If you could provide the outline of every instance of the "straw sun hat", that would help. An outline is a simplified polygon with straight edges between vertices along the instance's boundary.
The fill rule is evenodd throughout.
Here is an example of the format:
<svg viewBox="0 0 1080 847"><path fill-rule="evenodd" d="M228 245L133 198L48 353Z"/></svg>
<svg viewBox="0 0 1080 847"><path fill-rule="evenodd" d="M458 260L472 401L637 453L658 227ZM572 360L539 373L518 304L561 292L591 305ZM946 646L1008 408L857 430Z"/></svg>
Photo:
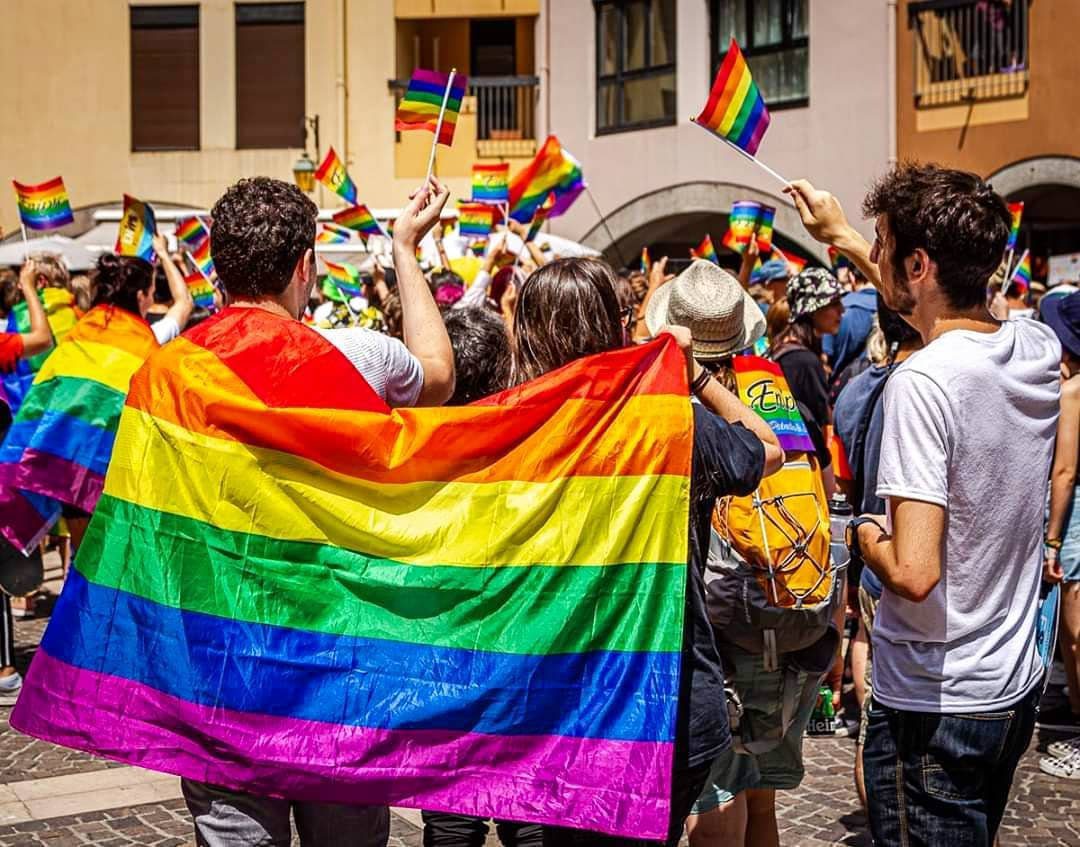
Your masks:
<svg viewBox="0 0 1080 847"><path fill-rule="evenodd" d="M653 295L646 310L646 325L654 336L664 324L684 326L691 331L693 356L704 359L722 358L751 346L765 333L765 320L757 304L731 274L707 260L696 260L671 282L660 287Z"/></svg>

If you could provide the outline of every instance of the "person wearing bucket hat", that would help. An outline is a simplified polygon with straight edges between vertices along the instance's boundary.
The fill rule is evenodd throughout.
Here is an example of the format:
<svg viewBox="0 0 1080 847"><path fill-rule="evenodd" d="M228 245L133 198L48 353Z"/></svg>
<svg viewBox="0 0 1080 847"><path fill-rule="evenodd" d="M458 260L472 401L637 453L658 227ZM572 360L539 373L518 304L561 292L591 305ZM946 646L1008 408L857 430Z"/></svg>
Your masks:
<svg viewBox="0 0 1080 847"><path fill-rule="evenodd" d="M1054 331L1062 345L1060 411L1057 424L1056 446L1050 478L1050 498L1044 546L1044 581L1062 584L1061 599L1060 647L1067 680L1068 705L1040 712L1039 724L1043 728L1080 733L1080 509L1076 508L1077 457L1080 449L1080 301L1080 292L1042 303L1042 318ZM1080 754L1070 757L1050 757L1040 761L1040 769L1054 776L1080 779ZM1079 737L1070 749L1080 749Z"/></svg>
<svg viewBox="0 0 1080 847"><path fill-rule="evenodd" d="M655 336L663 325L685 326L692 333L692 355L700 361L712 361L726 358L753 345L765 332L765 320L756 303L731 274L708 260L696 260L672 281L658 289L650 300L646 310L646 324L651 334Z"/></svg>

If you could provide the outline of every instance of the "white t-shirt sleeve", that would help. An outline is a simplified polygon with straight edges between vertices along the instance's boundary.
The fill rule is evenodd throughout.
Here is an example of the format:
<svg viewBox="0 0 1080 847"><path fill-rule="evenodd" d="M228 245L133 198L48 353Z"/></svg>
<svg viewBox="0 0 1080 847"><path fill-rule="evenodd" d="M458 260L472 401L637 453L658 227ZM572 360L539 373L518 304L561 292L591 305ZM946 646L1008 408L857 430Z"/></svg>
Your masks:
<svg viewBox="0 0 1080 847"><path fill-rule="evenodd" d="M473 282L466 290L464 294L451 308L460 309L484 305L492 279L491 274L481 269L474 278Z"/></svg>
<svg viewBox="0 0 1080 847"><path fill-rule="evenodd" d="M393 337L379 334L380 341L385 345L386 401L390 407L409 407L417 405L424 383L424 375L422 365L401 341Z"/></svg>
<svg viewBox="0 0 1080 847"><path fill-rule="evenodd" d="M951 452L949 423L951 415L947 397L933 380L917 371L900 370L891 377L885 391L883 434L878 475L877 494L880 498L895 497L936 504L944 507L948 506L948 471Z"/></svg>
<svg viewBox="0 0 1080 847"><path fill-rule="evenodd" d="M179 336L181 331L179 324L173 317L166 315L151 325L151 329L159 344L163 345Z"/></svg>
<svg viewBox="0 0 1080 847"><path fill-rule="evenodd" d="M353 366L365 379L375 392L392 407L414 406L418 400L424 383L423 369L419 361L399 340L365 328L348 328L328 329L314 329L343 353Z"/></svg>

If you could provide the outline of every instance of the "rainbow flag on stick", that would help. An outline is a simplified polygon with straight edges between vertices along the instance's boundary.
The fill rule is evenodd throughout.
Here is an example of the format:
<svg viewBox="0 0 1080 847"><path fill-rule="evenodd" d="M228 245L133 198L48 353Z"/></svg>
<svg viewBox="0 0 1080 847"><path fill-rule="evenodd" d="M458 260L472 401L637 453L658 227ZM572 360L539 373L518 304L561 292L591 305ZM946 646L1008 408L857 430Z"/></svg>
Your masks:
<svg viewBox="0 0 1080 847"><path fill-rule="evenodd" d="M209 279L214 275L215 270L210 248L210 239L204 239L195 250L190 253L191 258L194 263L203 276Z"/></svg>
<svg viewBox="0 0 1080 847"><path fill-rule="evenodd" d="M351 297L362 295L359 282L360 274L356 267L348 263L338 264L324 260L328 285L324 287L324 291L333 299L344 301ZM343 296L337 297L328 292L339 292Z"/></svg>
<svg viewBox="0 0 1080 847"><path fill-rule="evenodd" d="M436 133L435 143L451 147L456 126L456 122L467 87L467 77L452 70L450 75L416 68L413 73L406 92L397 109L395 120L395 131L426 130Z"/></svg>
<svg viewBox="0 0 1080 847"><path fill-rule="evenodd" d="M503 204L509 202L509 162L498 164L478 164L473 166L472 173L472 201L478 203Z"/></svg>
<svg viewBox="0 0 1080 847"><path fill-rule="evenodd" d="M736 252L740 253L744 251L752 236L762 208L761 204L751 201L740 201L733 204L729 217L728 229L722 239L722 245Z"/></svg>
<svg viewBox="0 0 1080 847"><path fill-rule="evenodd" d="M702 259L713 262L715 264L719 265L719 259L711 238L711 234L706 234L701 242L696 249L692 248L690 251L691 258L696 259Z"/></svg>
<svg viewBox="0 0 1080 847"><path fill-rule="evenodd" d="M649 247L645 246L642 249L640 260L640 272L646 274L650 273L651 263L648 248Z"/></svg>
<svg viewBox="0 0 1080 847"><path fill-rule="evenodd" d="M259 310L230 308L164 347L133 380L103 495L10 720L23 733L134 764L260 794L304 800L407 806L594 830L633 838L662 839L667 833L682 659L693 422L682 354L670 337L575 362L537 380L468 406L389 410L345 358L309 328Z"/></svg>
<svg viewBox="0 0 1080 847"><path fill-rule="evenodd" d="M26 185L13 180L20 220L25 227L35 230L50 230L72 223L74 219L69 198L61 176L37 185Z"/></svg>
<svg viewBox="0 0 1080 847"><path fill-rule="evenodd" d="M460 237L473 237L486 238L492 230L494 219L494 211L491 206L481 203L460 203L458 209L458 228Z"/></svg>
<svg viewBox="0 0 1080 847"><path fill-rule="evenodd" d="M123 309L99 305L85 315L50 355L36 377L0 447L0 532L23 553L33 548L58 517L63 503L91 513L100 495L113 447L120 415L132 376L159 346L147 323Z"/></svg>
<svg viewBox="0 0 1080 847"><path fill-rule="evenodd" d="M532 161L511 179L509 191L511 217L523 223L532 219L536 211L552 193L556 196L548 215L554 216L566 210L569 206L586 188L580 163L562 148L556 136L550 135Z"/></svg>
<svg viewBox="0 0 1080 847"><path fill-rule="evenodd" d="M732 361L741 400L770 425L785 451L802 452L813 452L815 448L780 366L776 363L757 356L735 356Z"/></svg>
<svg viewBox="0 0 1080 847"><path fill-rule="evenodd" d="M772 240L773 236L776 211L775 207L762 204L759 208L759 213L757 219L757 244L760 255L766 255L770 253L772 249Z"/></svg>
<svg viewBox="0 0 1080 847"><path fill-rule="evenodd" d="M125 194L123 198L123 210L114 251L120 256L133 256L152 262L156 256L153 246L153 236L157 233L155 216L151 205Z"/></svg>
<svg viewBox="0 0 1080 847"><path fill-rule="evenodd" d="M199 271L185 276L185 281L196 306L213 311L215 306L214 291L213 284Z"/></svg>
<svg viewBox="0 0 1080 847"><path fill-rule="evenodd" d="M1008 239L1006 247L1006 251L1014 251L1017 245L1017 241L1024 207L1024 202L1008 203L1008 209L1012 217L1010 233Z"/></svg>
<svg viewBox="0 0 1080 847"><path fill-rule="evenodd" d="M209 237L209 232L200 218L192 216L178 219L175 224L175 235L178 241L193 248L197 247Z"/></svg>
<svg viewBox="0 0 1080 847"><path fill-rule="evenodd" d="M316 239L316 243L330 244L345 243L350 241L354 233L352 229L332 223L322 223Z"/></svg>
<svg viewBox="0 0 1080 847"><path fill-rule="evenodd" d="M339 225L359 232L368 237L375 235L391 238L389 233L381 227L366 205L359 204L333 215L333 222Z"/></svg>
<svg viewBox="0 0 1080 847"><path fill-rule="evenodd" d="M836 248L828 245L827 249L828 255L834 275L844 268L857 272L857 268L853 262L845 256Z"/></svg>
<svg viewBox="0 0 1080 847"><path fill-rule="evenodd" d="M1019 287L1026 291L1030 288L1031 280L1031 266L1029 250L1025 250L1020 259L1010 279L1010 286L1014 285Z"/></svg>
<svg viewBox="0 0 1080 847"><path fill-rule="evenodd" d="M332 146L314 175L318 180L351 204L355 204L357 200L357 190L356 186L347 172L345 165Z"/></svg>

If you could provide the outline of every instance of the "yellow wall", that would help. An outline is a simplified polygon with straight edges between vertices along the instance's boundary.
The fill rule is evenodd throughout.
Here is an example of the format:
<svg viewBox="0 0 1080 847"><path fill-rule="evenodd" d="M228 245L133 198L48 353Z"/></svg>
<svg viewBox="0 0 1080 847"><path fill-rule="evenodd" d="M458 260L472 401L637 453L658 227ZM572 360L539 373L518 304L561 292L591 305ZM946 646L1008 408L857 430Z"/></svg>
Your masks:
<svg viewBox="0 0 1080 847"><path fill-rule="evenodd" d="M3 174L33 184L62 174L75 207L118 202L124 192L152 201L209 207L228 185L243 176L268 175L288 180L300 150L235 150L234 0L200 0L200 151L131 153L129 6L127 0L1 0L0 31L8 36L0 53L0 158ZM428 21L395 21L394 5L386 0L306 0L306 114L320 117L322 153L332 144L345 159L363 201L374 207L400 206L426 166L431 136L421 132L404 133L398 146L393 129L394 99L387 80L406 77L412 66L412 30ZM463 113L452 150L439 149L438 172L447 177L456 198L468 196L470 168L475 155L475 120ZM438 14L461 14L461 8L483 6L479 14L537 13L539 0L499 0L453 3L437 0ZM0 224L6 233L19 225L13 201L0 201ZM320 188L314 199L332 208L343 204ZM415 4L412 14L431 18L432 0L424 0L428 13ZM139 0L138 5L168 5L182 0ZM532 33L534 19L528 20L525 32ZM512 159L513 170L525 162ZM461 68L468 68L467 51Z"/></svg>

